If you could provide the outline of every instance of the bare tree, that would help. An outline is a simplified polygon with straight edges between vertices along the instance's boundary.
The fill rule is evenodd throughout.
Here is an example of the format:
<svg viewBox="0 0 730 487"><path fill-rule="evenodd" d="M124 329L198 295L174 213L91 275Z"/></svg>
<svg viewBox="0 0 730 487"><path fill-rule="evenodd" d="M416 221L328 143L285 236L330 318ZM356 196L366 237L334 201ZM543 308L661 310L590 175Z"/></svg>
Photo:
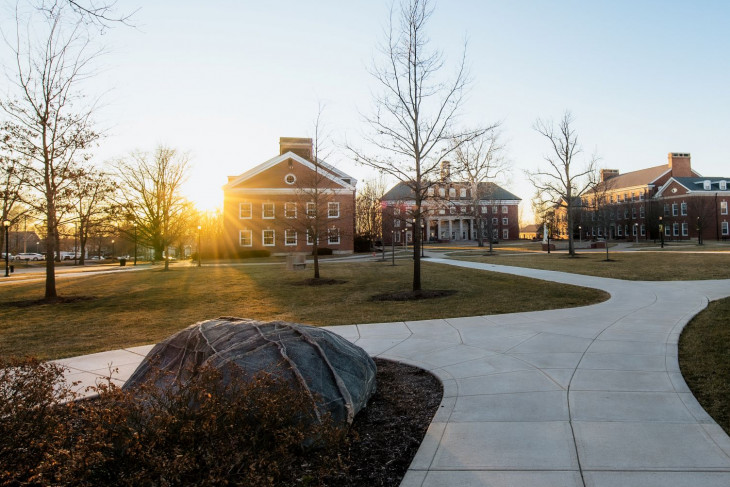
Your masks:
<svg viewBox="0 0 730 487"><path fill-rule="evenodd" d="M611 235L611 225L615 222L616 216L617 206L610 201L610 193L614 188L611 179L607 179L598 183L594 183L592 187L586 194L586 206L591 213L591 224L598 229L598 236L603 235L605 239L606 257L605 261L610 261L609 254L609 243Z"/></svg>
<svg viewBox="0 0 730 487"><path fill-rule="evenodd" d="M87 243L92 229L103 222L111 219L111 212L112 197L117 189L117 184L109 175L91 168L85 167L77 170L72 179L74 216L74 223L78 224L77 233L79 240L79 249L80 253L79 264L84 266Z"/></svg>
<svg viewBox="0 0 730 487"><path fill-rule="evenodd" d="M24 188L27 181L27 169L18 159L9 154L0 154L0 222L9 221L14 224L27 213L28 207L23 204L24 200ZM5 249L5 232L0 232L0 249Z"/></svg>
<svg viewBox="0 0 730 487"><path fill-rule="evenodd" d="M99 139L99 134L93 130L91 118L95 105L87 103L79 85L93 73L92 64L102 51L94 48L81 20L69 21L63 4L49 5L46 11L32 11L27 18L17 10L15 43L11 45L16 63L16 70L13 82L17 89L17 97L0 103L8 119L3 126L5 136L3 142L6 148L23 156L22 161L27 161L30 187L40 195L38 209L45 214L46 272L45 299L56 298L54 257L58 239L58 206L63 193L70 182L70 176L77 161L85 159L85 152Z"/></svg>
<svg viewBox="0 0 730 487"><path fill-rule="evenodd" d="M458 139L454 142L457 147L454 154L456 172L460 175L462 180L469 185L470 191L472 214L474 218L478 235L477 240L480 247L484 247L484 234L487 233L491 253L493 249L493 229L492 221L485 217L481 210L482 205L488 207L495 202L496 179L507 175L510 170L510 166L504 156L504 146L499 139L498 124L495 124L480 136L466 140L462 144Z"/></svg>
<svg viewBox="0 0 730 487"><path fill-rule="evenodd" d="M396 15L391 11L390 22L385 41L380 49L384 59L381 64L375 64L370 72L380 86L380 92L374 95L374 114L363 116L371 131L365 138L372 152L367 152L347 144L356 161L394 177L409 187L413 194L414 204L410 213L410 220L413 226L413 291L421 290L421 263L420 256L421 236L420 227L423 216L422 204L427 197L427 190L437 178L440 159L458 148L458 144L452 144L453 139L463 143L481 134L486 130L455 130L457 117L464 102L464 94L468 81L465 49L452 80L443 77L444 57L440 51L431 49L426 31L433 9L428 0L403 0Z"/></svg>
<svg viewBox="0 0 730 487"><path fill-rule="evenodd" d="M138 239L155 250L154 260L165 258L165 270L169 269L169 247L186 228L187 201L181 193L181 187L187 177L189 166L189 157L169 147L159 146L153 154L143 153L135 153L127 160L120 161L116 164L118 177L125 191L119 192L119 199L128 220L137 224Z"/></svg>
<svg viewBox="0 0 730 487"><path fill-rule="evenodd" d="M557 207L566 208L569 248L569 255L575 256L573 227L574 207L584 193L592 188L595 180L597 156L593 156L582 162L575 159L582 152L576 131L572 126L574 117L567 110L558 124L537 119L534 129L549 141L552 151L543 157L549 166L545 169L540 169L526 173L530 181L543 196Z"/></svg>
<svg viewBox="0 0 730 487"><path fill-rule="evenodd" d="M356 202L356 229L358 236L369 240L372 247L376 239L382 238L382 221L381 200L387 189L386 184L382 176L378 178L365 179L361 188L357 193Z"/></svg>

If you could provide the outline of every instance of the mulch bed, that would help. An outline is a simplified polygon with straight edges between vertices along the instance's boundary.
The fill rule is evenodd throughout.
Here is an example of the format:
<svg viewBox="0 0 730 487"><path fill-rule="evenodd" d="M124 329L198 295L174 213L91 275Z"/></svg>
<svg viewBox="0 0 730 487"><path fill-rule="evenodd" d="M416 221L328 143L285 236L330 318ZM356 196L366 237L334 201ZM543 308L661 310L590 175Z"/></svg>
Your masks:
<svg viewBox="0 0 730 487"><path fill-rule="evenodd" d="M426 299L430 299L450 296L456 294L457 290L419 290L417 291L404 291L378 294L371 297L369 301L408 301Z"/></svg>
<svg viewBox="0 0 730 487"><path fill-rule="evenodd" d="M94 296L60 296L53 298L46 298L31 300L27 300L15 301L3 303L6 306L22 308L40 305L51 304L65 304L93 300L97 298Z"/></svg>
<svg viewBox="0 0 730 487"><path fill-rule="evenodd" d="M349 447L340 454L349 460L345 471L335 477L326 480L326 485L362 487L383 486L398 486L406 472L422 441L426 431L441 402L443 391L440 381L430 373L416 367L375 358L377 369L377 390L365 409L356 416L351 429Z"/></svg>

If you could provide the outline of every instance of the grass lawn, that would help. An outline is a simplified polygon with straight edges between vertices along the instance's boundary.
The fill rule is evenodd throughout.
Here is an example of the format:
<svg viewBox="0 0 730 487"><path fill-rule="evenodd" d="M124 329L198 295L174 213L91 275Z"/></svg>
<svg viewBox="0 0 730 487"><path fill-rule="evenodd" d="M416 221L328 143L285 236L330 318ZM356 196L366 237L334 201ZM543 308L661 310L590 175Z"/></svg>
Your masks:
<svg viewBox="0 0 730 487"><path fill-rule="evenodd" d="M696 316L685 328L680 338L679 347L679 357L682 374L693 393L703 407L728 434L730 434L730 298L709 303L708 308Z"/></svg>
<svg viewBox="0 0 730 487"><path fill-rule="evenodd" d="M411 286L412 266L408 260L401 260L394 268L389 262L323 264L321 268L321 277L345 280L343 284L316 286L300 285L304 280L312 276L311 267L304 271L286 271L283 265L176 267L167 272L158 269L58 280L57 287L60 296L88 296L94 298L61 304L48 304L19 307L11 303L43 297L43 282L3 286L0 301L0 355L34 355L42 359L60 358L156 342L197 321L223 316L235 316L266 320L284 320L319 325L334 325L411 320L505 313L586 305L607 299L608 295L602 291L424 262L423 267L423 289L458 289L455 295L436 299L402 302L372 302L368 300L374 294L407 290Z"/></svg>
<svg viewBox="0 0 730 487"><path fill-rule="evenodd" d="M575 259L563 253L516 253L497 249L495 255L485 256L485 251L460 251L449 253L451 257L466 260L496 264L568 272L603 277L631 280L648 280L652 281L677 280L730 279L730 252L725 253L651 252L608 252L611 261L607 262L605 252L588 252L578 253Z"/></svg>

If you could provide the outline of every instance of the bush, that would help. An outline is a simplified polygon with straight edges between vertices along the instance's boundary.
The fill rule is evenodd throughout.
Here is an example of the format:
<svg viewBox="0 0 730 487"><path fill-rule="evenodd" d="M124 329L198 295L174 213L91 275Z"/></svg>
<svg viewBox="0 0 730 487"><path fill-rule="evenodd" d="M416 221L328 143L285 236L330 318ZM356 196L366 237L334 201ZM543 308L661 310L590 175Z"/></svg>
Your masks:
<svg viewBox="0 0 730 487"><path fill-rule="evenodd" d="M221 484L262 486L285 485L316 485L319 479L337 472L342 468L342 461L330 451L344 441L345 432L326 418L319 422L312 420L313 408L312 398L264 374L249 382L233 379L228 386L220 386L220 372L204 368L193 380L169 390L158 390L148 385L132 391L121 390L110 382L97 389L99 399L62 403L72 395L67 389L57 389L62 377L60 367L28 360L3 364L0 380L1 405L0 433L4 439L0 453L0 485L32 484L41 485L216 485ZM36 375L48 380L34 379Z"/></svg>
<svg viewBox="0 0 730 487"><path fill-rule="evenodd" d="M318 248L317 250L317 254L320 256L328 256L333 254L333 250L329 248ZM314 255L314 249L312 252L312 255Z"/></svg>
<svg viewBox="0 0 730 487"><path fill-rule="evenodd" d="M354 252L359 253L366 253L371 251L372 247L372 242L370 238L362 236L356 236L354 240Z"/></svg>

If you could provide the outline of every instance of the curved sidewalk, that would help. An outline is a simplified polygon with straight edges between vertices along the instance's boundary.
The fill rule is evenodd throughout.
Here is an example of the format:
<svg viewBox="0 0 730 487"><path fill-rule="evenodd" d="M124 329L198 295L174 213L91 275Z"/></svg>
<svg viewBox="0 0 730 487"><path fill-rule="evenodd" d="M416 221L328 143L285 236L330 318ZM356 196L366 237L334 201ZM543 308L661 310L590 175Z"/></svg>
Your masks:
<svg viewBox="0 0 730 487"><path fill-rule="evenodd" d="M730 439L701 408L685 384L678 367L677 343L682 327L711 300L730 296L730 280L708 281L654 282L623 281L549 271L431 258L431 262L520 275L528 277L601 289L612 294L608 301L591 306L558 310L446 319L328 327L361 346L372 355L411 363L432 371L444 384L444 399L401 486L480 486L563 487L688 486L727 487L730 483ZM151 346L61 360L72 372L68 378L88 382L108 373L108 362L119 368L118 377L127 378Z"/></svg>

